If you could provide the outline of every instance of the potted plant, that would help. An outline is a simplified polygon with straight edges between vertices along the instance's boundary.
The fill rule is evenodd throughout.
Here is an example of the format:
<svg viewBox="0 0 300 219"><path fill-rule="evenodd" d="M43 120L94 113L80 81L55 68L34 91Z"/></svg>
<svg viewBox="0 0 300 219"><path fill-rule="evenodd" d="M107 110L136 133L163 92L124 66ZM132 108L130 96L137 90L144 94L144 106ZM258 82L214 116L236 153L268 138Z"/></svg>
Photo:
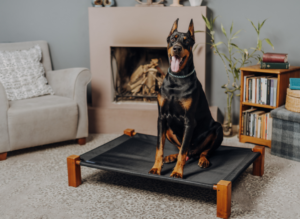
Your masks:
<svg viewBox="0 0 300 219"><path fill-rule="evenodd" d="M234 95L240 96L240 93L235 93L240 91L240 83L239 79L240 73L240 68L250 63L254 60L260 63L261 59L261 54L265 53L262 48L263 42L267 42L274 50L274 47L270 40L266 38L262 40L260 38L260 31L266 20L265 19L262 23L258 22L258 26L255 26L252 21L248 19L251 23L255 30L257 35L257 42L256 47L252 47L249 49L242 49L232 41L236 38L241 31L241 29L233 33L233 21L229 31L225 30L221 23L221 29L226 41L215 42L215 37L214 24L217 17L209 19L203 16L202 16L208 30L207 34L210 36L210 43L213 53L218 55L221 59L224 66L224 69L227 75L227 83L221 86L224 89L227 96L227 104L225 112L223 128L224 135L228 136L232 134L232 118L231 114L232 108L232 102ZM220 51L221 47L225 48L226 52L224 53ZM231 74L233 78L232 82L230 78ZM194 51L195 50L198 45L195 45ZM194 31L197 32L205 32L203 31Z"/></svg>

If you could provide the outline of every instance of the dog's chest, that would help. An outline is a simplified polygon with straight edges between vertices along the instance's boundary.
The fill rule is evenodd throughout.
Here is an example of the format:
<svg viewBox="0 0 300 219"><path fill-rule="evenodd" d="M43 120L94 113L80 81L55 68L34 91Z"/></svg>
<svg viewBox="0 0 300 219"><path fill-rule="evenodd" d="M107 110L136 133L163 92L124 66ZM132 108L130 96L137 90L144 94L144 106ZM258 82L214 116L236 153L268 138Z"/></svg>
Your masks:
<svg viewBox="0 0 300 219"><path fill-rule="evenodd" d="M165 117L169 121L173 120L180 121L184 118L186 110L185 110L182 102L184 102L175 96L170 96L164 99L164 104L161 108L161 116Z"/></svg>

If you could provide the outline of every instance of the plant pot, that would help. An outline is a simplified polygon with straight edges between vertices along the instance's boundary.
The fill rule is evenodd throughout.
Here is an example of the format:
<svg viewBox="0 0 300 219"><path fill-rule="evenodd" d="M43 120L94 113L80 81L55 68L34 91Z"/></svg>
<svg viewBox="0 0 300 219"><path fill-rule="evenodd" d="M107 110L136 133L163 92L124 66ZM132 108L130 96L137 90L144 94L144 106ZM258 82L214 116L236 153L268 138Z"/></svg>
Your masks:
<svg viewBox="0 0 300 219"><path fill-rule="evenodd" d="M191 6L200 6L202 2L202 0L189 0Z"/></svg>

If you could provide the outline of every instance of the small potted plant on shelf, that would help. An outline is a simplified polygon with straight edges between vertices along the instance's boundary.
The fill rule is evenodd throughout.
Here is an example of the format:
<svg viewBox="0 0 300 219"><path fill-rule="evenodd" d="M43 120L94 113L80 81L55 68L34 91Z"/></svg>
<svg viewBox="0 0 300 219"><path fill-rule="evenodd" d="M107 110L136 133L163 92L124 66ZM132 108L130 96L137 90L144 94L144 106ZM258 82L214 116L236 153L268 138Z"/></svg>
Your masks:
<svg viewBox="0 0 300 219"><path fill-rule="evenodd" d="M233 21L229 31L226 31L221 23L221 29L224 36L226 40L225 42L220 41L215 43L215 35L214 24L217 17L209 19L206 17L202 16L208 30L207 34L210 36L210 43L213 53L218 55L221 59L224 66L224 69L227 75L227 82L221 87L224 89L227 96L227 104L225 112L223 127L224 136L228 136L232 135L232 102L234 95L240 96L240 92L236 94L236 92L240 91L240 83L239 79L240 73L240 68L250 63L254 60L260 63L263 52L262 46L263 42L267 42L274 50L274 46L268 38L261 40L260 37L261 28L262 28L266 20L265 19L262 23L258 22L258 26L255 26L253 22L248 19L252 25L256 32L257 36L257 42L256 47L252 47L249 49L242 49L232 41L237 37L241 30L233 32ZM221 52L221 47L227 51L225 53ZM230 78L230 74L233 78L232 82ZM194 50L195 50L198 45L196 44ZM194 31L197 32L205 32L203 31Z"/></svg>

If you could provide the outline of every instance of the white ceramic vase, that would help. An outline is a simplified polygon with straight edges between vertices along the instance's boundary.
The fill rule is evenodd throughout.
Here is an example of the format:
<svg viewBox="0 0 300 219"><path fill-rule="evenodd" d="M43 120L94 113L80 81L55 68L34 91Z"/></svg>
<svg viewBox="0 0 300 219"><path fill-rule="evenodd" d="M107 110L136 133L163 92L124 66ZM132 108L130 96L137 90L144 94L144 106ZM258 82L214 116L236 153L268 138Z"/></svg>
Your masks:
<svg viewBox="0 0 300 219"><path fill-rule="evenodd" d="M189 0L191 6L200 6L202 2L202 0Z"/></svg>

